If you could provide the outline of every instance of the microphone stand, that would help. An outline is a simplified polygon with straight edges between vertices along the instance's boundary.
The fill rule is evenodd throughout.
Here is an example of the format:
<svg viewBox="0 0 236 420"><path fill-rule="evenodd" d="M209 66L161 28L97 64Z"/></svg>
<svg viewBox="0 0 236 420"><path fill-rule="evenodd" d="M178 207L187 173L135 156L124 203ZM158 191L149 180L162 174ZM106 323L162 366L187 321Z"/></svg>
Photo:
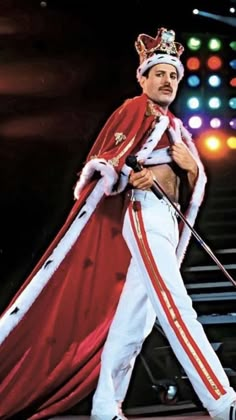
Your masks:
<svg viewBox="0 0 236 420"><path fill-rule="evenodd" d="M236 287L236 282L221 263L207 244L203 240L200 236L187 220L184 215L181 211L176 205L168 196L163 189L156 180L153 180L153 184L150 189L155 194L158 199L162 199L164 197L172 207L173 207L180 218L188 227L198 242L208 254L231 283ZM134 170L134 172L138 172L143 169L137 160L136 156L130 154L126 159L126 164Z"/></svg>

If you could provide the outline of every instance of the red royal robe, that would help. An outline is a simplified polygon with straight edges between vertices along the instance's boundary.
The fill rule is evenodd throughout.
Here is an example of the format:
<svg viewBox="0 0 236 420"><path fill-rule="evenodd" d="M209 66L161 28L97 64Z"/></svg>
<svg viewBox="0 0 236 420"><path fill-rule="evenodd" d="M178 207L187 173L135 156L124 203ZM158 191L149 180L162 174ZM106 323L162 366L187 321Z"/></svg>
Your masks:
<svg viewBox="0 0 236 420"><path fill-rule="evenodd" d="M39 419L62 413L75 405L84 398L95 388L99 373L101 351L123 286L130 257L129 252L121 235L121 231L124 202L121 194L108 197L104 195L78 237L63 258L58 266L45 282L43 277L54 258L54 251L62 241L70 226L81 211L82 216L84 203L96 184L97 180L91 179L83 189L79 198L74 205L64 225L10 304L0 319L0 402L0 419L6 419L25 413L25 417L32 419ZM147 112L147 99L144 94L126 102L111 115L98 137L88 157L87 163L93 155L109 160L116 158L114 168L118 174L129 154L136 150L146 137L156 117ZM122 141L117 141L121 133L125 133ZM37 279L37 274L41 269L42 273Z"/></svg>

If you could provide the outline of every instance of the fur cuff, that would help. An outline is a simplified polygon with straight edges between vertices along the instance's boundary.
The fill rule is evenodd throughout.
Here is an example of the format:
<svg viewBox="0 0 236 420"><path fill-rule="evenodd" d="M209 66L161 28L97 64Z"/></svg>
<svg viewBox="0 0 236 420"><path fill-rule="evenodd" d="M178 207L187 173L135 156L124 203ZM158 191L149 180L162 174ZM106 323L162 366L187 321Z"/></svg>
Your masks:
<svg viewBox="0 0 236 420"><path fill-rule="evenodd" d="M95 158L87 162L82 171L79 179L75 186L74 193L74 199L78 199L82 190L89 182L92 177L96 171L100 173L101 177L103 178L104 192L106 195L110 195L112 191L114 185L118 181L118 176L113 166L104 159Z"/></svg>

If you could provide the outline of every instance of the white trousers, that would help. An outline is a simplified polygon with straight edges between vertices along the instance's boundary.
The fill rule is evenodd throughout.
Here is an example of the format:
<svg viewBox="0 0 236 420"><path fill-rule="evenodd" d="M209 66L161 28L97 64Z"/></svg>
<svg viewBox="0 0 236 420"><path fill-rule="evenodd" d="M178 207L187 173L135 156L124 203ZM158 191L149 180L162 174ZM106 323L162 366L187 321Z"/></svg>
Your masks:
<svg viewBox="0 0 236 420"><path fill-rule="evenodd" d="M198 320L190 298L187 293L178 265L175 253L179 238L177 221L174 208L164 200L158 200L152 192L134 190L135 204L131 202L125 216L123 234L131 252L132 257L126 280L114 318L102 353L100 374L98 384L93 399L92 414L107 416L118 414L117 401L123 401L127 392L135 360L141 349L143 342L152 330L157 317L176 356L186 373L197 395L212 417L221 412L236 399L236 393L230 385L228 378L217 356L207 338L201 324Z"/></svg>

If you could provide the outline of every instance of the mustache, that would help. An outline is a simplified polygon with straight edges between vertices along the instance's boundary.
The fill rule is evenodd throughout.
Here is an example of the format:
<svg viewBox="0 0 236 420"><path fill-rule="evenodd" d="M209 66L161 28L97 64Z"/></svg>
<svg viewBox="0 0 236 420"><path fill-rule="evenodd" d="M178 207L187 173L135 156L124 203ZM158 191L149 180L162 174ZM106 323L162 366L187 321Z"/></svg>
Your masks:
<svg viewBox="0 0 236 420"><path fill-rule="evenodd" d="M161 86L159 89L160 91L163 90L167 90L171 92L172 94L173 90L171 86L166 84L166 85Z"/></svg>

